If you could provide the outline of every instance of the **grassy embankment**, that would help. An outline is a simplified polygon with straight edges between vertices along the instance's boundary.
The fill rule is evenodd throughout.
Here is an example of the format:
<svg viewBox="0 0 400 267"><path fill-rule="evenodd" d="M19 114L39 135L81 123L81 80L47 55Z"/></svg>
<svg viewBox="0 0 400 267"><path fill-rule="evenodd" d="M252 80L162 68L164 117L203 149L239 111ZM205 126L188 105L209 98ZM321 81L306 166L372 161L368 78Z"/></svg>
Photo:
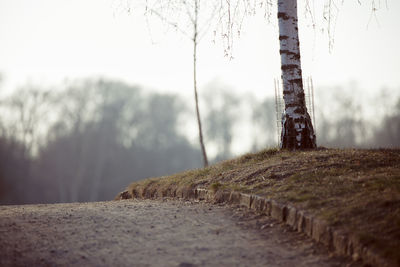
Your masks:
<svg viewBox="0 0 400 267"><path fill-rule="evenodd" d="M202 169L192 170L165 177L147 179L130 185L127 190L131 193L143 190L156 190L161 196L165 192L188 186L192 187L201 186L215 191L220 190L231 190L255 194L273 199L283 203L289 203L301 210L305 210L318 217L325 219L330 225L348 230L357 234L362 242L379 250L381 254L400 263L400 150L355 150L323 149L301 152L280 151L273 149L253 154L249 154Z"/></svg>

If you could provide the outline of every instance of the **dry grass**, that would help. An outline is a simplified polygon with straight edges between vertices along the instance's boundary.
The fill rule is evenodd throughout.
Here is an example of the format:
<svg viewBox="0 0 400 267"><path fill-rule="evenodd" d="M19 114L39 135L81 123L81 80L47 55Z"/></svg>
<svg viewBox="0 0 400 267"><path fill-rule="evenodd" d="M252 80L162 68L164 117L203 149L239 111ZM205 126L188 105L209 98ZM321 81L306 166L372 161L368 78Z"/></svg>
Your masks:
<svg viewBox="0 0 400 267"><path fill-rule="evenodd" d="M365 242L382 252L387 257L395 259L400 263L400 210L400 150L357 150L321 149L301 152L281 151L273 149L253 154L249 154L202 169L192 170L166 177L148 179L140 182L131 184L127 189L131 192L136 192L144 189L161 191L174 190L186 186L194 187L199 186L207 187L214 191L225 189L257 194L283 202L292 204L300 209L306 210L317 216L324 218L334 226L342 227L354 232Z"/></svg>

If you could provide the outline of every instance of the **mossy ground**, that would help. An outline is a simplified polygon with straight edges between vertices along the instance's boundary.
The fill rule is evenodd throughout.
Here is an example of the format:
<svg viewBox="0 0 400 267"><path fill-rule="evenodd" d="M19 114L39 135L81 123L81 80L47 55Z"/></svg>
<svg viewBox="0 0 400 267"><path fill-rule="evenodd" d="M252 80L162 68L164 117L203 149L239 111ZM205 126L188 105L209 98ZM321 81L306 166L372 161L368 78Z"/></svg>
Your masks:
<svg viewBox="0 0 400 267"><path fill-rule="evenodd" d="M166 177L152 178L131 184L128 188L128 192L135 192L141 189L162 191L171 190L187 186L193 187L200 186L206 187L214 191L227 189L264 196L285 203L290 203L300 209L308 211L313 214L326 220L333 226L344 228L357 234L363 242L380 251L383 255L400 263L400 150L389 150L321 149L306 151L280 151L276 149L270 149L253 154L248 154L232 160L225 161L207 168L187 171Z"/></svg>

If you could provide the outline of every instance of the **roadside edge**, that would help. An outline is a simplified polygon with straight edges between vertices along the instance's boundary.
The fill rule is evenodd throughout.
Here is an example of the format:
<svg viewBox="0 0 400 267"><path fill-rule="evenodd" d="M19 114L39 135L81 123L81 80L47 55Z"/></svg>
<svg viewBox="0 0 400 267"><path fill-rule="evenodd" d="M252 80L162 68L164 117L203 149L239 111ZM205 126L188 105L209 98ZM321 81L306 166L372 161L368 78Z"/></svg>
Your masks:
<svg viewBox="0 0 400 267"><path fill-rule="evenodd" d="M364 263L369 265L387 267L397 266L396 264L384 258L371 248L361 242L359 238L345 230L330 226L325 220L316 217L308 212L300 210L289 204L283 204L271 199L252 194L243 193L227 190L211 190L201 187L193 188L189 186L178 188L174 190L168 190L160 192L157 190L147 190L147 187L140 190L124 191L115 196L115 200L131 199L135 198L154 199L166 197L185 199L193 199L210 202L215 204L220 203L234 204L242 206L255 211L258 213L269 216L289 226L294 230L305 234L314 240L322 244L335 253L342 256L349 256L355 261L360 260Z"/></svg>

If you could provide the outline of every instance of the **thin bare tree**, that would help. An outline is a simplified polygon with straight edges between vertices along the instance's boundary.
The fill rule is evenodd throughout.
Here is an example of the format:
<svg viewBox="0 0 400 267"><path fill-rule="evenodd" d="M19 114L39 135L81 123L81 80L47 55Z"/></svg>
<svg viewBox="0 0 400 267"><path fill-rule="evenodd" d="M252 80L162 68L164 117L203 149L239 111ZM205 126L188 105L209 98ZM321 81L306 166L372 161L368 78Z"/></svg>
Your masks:
<svg viewBox="0 0 400 267"><path fill-rule="evenodd" d="M170 0L156 0L152 2L154 3L146 2L146 15L155 15L165 24L175 29L186 37L191 40L193 47L193 85L195 105L195 109L199 135L199 141L202 153L203 163L204 167L208 167L208 159L204 141L201 117L200 113L198 92L197 77L198 44L208 31L212 25L211 21L216 17L217 11L217 5L212 1L190 0L192 1L180 0L176 1ZM181 14L185 17L182 19ZM203 10L208 12L203 12Z"/></svg>
<svg viewBox="0 0 400 267"><path fill-rule="evenodd" d="M198 125L199 135L199 139L202 152L204 166L207 167L208 165L208 160L206 151L203 138L203 134L199 108L198 94L197 89L197 48L199 40L199 33L198 22L199 24L198 18L200 6L199 5L199 0L194 0L194 17L192 21L193 29L193 39L192 37L193 45L193 82L195 101L197 121ZM190 14L189 10L188 12L188 16Z"/></svg>

